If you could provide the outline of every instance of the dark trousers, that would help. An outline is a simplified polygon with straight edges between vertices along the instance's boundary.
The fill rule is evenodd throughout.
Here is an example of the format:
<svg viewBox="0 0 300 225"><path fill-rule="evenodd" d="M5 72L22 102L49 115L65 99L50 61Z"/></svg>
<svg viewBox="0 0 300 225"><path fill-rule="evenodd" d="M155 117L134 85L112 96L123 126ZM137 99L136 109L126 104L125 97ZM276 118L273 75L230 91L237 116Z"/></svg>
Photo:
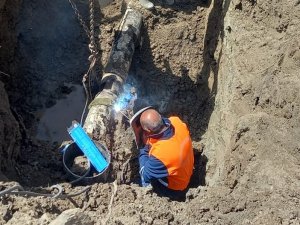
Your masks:
<svg viewBox="0 0 300 225"><path fill-rule="evenodd" d="M151 184L153 188L153 191L159 195L157 196L168 197L172 200L179 201L185 201L187 190L188 192L188 188L185 188L187 189L181 191L175 190L170 189L166 187L157 180L153 180L152 182L151 180Z"/></svg>

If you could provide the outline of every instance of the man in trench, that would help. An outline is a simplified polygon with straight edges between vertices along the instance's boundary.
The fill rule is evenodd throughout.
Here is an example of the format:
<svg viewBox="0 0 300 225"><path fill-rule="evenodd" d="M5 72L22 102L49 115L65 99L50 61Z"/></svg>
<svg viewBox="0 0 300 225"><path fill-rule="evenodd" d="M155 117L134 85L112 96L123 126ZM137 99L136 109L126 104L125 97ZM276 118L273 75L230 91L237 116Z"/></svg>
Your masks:
<svg viewBox="0 0 300 225"><path fill-rule="evenodd" d="M184 199L191 176L193 171L194 159L192 144L188 128L185 123L181 121L178 117L163 118L157 111L150 107L146 107L149 108L140 113L140 117L136 121L141 129L141 145L139 158L141 182L142 186L152 185L154 191L160 195L169 197L173 199Z"/></svg>

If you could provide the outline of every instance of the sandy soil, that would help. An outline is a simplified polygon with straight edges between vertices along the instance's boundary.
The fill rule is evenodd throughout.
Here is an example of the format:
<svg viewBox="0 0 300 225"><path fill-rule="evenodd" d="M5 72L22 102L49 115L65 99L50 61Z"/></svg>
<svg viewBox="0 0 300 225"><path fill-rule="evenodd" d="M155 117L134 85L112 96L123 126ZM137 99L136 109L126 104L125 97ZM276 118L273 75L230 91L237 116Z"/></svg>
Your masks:
<svg viewBox="0 0 300 225"><path fill-rule="evenodd" d="M141 46L136 52L128 82L136 86L139 97L157 106L165 116L177 114L186 121L191 131L196 160L195 171L186 200L182 202L173 201L158 196L150 190L138 186L137 161L133 137L126 120L116 116L116 130L106 144L112 152L112 170L109 182L91 185L91 190L86 194L64 200L39 197L18 197L9 195L0 198L1 224L48 224L64 211L71 208L80 208L84 214L90 217L94 224L257 224L300 224L300 218L300 147L297 141L300 137L299 116L300 105L299 92L300 46L299 42L300 26L299 1L293 0L281 1L223 0L204 3L191 0L186 3L178 3L170 8L156 0L155 10L149 11L139 8L138 4L133 4L143 12L144 19L143 38ZM39 191L59 182L64 187L66 193L75 192L83 187L72 187L66 182L57 145L29 140L20 151L21 157L16 166L19 176L6 174L10 180L18 181L27 189ZM26 118L28 107L42 108L40 102L46 105L47 99L55 99L61 95L51 96L51 89L58 83L71 80L70 73L79 69L83 72L85 68L73 63L73 54L78 54L83 61L87 53L82 52L85 46L73 52L74 48L66 46L66 53L71 61L65 62L70 71L65 75L50 76L54 84L38 99L32 98L39 89L35 90L29 95L24 92L15 93L16 89L7 82L7 87L11 103L14 107L19 95L23 95L26 100L26 106L17 111ZM100 41L102 66L107 58L114 35L123 11L122 4L117 2L102 10L100 18ZM19 58L27 48L31 50L32 44L24 42L20 36ZM47 2L45 0L23 5L29 11ZM49 12L65 9L63 5L59 8L53 3L50 7ZM26 58L33 65L44 65L42 61ZM74 46L79 46L83 37L77 36ZM12 186L14 182L1 182L1 187ZM24 68L22 63L18 70L27 73ZM33 66L39 72L43 71L43 67ZM122 170L124 174L121 184L119 176ZM119 182L117 186L112 183L117 177ZM131 159L125 169L123 163ZM42 79L34 82L38 86ZM74 39L65 37L66 42ZM73 80L80 81L80 75ZM109 203L113 195L113 204Z"/></svg>

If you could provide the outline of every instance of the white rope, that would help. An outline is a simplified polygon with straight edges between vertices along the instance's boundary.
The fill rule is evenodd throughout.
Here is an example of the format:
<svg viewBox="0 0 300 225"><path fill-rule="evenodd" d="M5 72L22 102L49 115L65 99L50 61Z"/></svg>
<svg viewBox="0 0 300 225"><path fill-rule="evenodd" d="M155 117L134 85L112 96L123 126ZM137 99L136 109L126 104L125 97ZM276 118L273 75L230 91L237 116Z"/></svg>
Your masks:
<svg viewBox="0 0 300 225"><path fill-rule="evenodd" d="M12 77L10 75L2 71L0 71L0 74L2 74L8 77Z"/></svg>
<svg viewBox="0 0 300 225"><path fill-rule="evenodd" d="M85 90L86 98L85 105L81 116L80 123L82 127L83 123L83 119L86 111L86 109L88 105L89 99L91 99L91 93L89 92L87 87L85 83L88 76L89 77L90 77L89 74L92 69L94 66L96 62L96 58L94 57L86 74L83 76L82 83Z"/></svg>
<svg viewBox="0 0 300 225"><path fill-rule="evenodd" d="M116 196L118 185L117 186L117 181L116 179L113 183L113 190L110 201L108 208L108 214L107 214L105 219L101 221L101 223L102 225L106 225L109 219L110 219L112 208L114 197Z"/></svg>

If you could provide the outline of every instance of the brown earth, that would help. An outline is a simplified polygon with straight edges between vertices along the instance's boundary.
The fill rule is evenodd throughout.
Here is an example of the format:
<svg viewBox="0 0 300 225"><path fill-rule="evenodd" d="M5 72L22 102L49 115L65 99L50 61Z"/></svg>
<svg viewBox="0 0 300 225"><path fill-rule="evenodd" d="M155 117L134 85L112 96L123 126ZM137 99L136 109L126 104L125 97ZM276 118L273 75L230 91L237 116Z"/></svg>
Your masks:
<svg viewBox="0 0 300 225"><path fill-rule="evenodd" d="M110 182L91 185L89 193L65 200L40 197L18 197L10 195L0 198L1 224L48 224L63 211L72 208L80 208L97 224L287 224L300 224L300 147L298 141L300 137L299 97L300 80L298 74L300 67L300 13L300 2L296 0L279 1L229 0L210 1L206 4L192 0L169 7L155 0L155 11L142 10L134 0L133 5L142 11L144 18L143 38L141 47L136 52L128 81L137 87L139 97L157 106L164 115L180 115L190 127L196 159L195 171L186 200L179 202L160 197L148 189L139 187L136 183L138 179L136 155L132 133L126 121L117 114L114 134L106 144L112 152L113 166ZM6 143L16 143L20 136L17 128L7 140L3 123L15 128L17 120L30 130L35 119L30 117L35 111L47 105L64 94L50 95L61 82L79 82L82 74L87 67L84 36L80 31L76 19L72 17L69 33L78 35L73 45L65 45L66 55L57 54L48 58L33 57L23 61L25 56L30 56L32 47L43 50L40 40L59 40L56 33L68 27L58 26L56 32L43 36L43 27L32 34L35 42L30 42L30 36L18 36L17 55L7 67L1 54L1 71L13 74L11 79L4 78L12 108L16 108L14 114L10 112L8 101L1 101L1 119L0 124L1 162L7 159L3 154ZM66 192L75 192L83 187L72 188L64 179L60 156L56 146L29 138L20 149L20 158L15 166L19 175L3 172L11 180L18 181L27 189L39 191L57 183L64 186ZM100 18L100 40L102 65L106 61L123 9L119 1L102 10ZM36 24L24 16L28 10L51 26L50 21L38 14L47 1L35 1L31 4L24 0L20 16L26 23ZM64 9L69 5L53 1L46 8L50 16L59 12L72 16L71 12ZM110 200L115 188L112 182L123 169L125 173L124 184L119 184L111 206ZM57 70L42 64L50 58L54 62L66 60ZM1 17L4 9L14 10L8 1L0 1ZM35 95L43 91L37 87L48 84L49 88L35 100ZM36 75L46 71L51 79L46 76L37 81ZM60 39L67 43L75 38L61 35ZM24 107L17 104L20 96L26 103ZM1 187L13 186L13 182L2 182ZM26 92L26 87L31 85L38 88ZM7 32L12 32L15 27L6 25ZM80 9L84 10L88 6L81 1ZM23 84L20 80L24 75L28 75ZM124 162L131 158L125 169ZM11 55L0 52L9 59ZM65 73L59 73L66 65ZM83 71L73 76L76 70ZM1 42L8 39L1 36ZM24 119L16 118L20 114ZM78 62L72 61L75 56ZM15 88L20 87L18 94ZM27 29L19 25L19 29ZM55 51L61 49L60 44ZM36 109L29 112L30 107Z"/></svg>

